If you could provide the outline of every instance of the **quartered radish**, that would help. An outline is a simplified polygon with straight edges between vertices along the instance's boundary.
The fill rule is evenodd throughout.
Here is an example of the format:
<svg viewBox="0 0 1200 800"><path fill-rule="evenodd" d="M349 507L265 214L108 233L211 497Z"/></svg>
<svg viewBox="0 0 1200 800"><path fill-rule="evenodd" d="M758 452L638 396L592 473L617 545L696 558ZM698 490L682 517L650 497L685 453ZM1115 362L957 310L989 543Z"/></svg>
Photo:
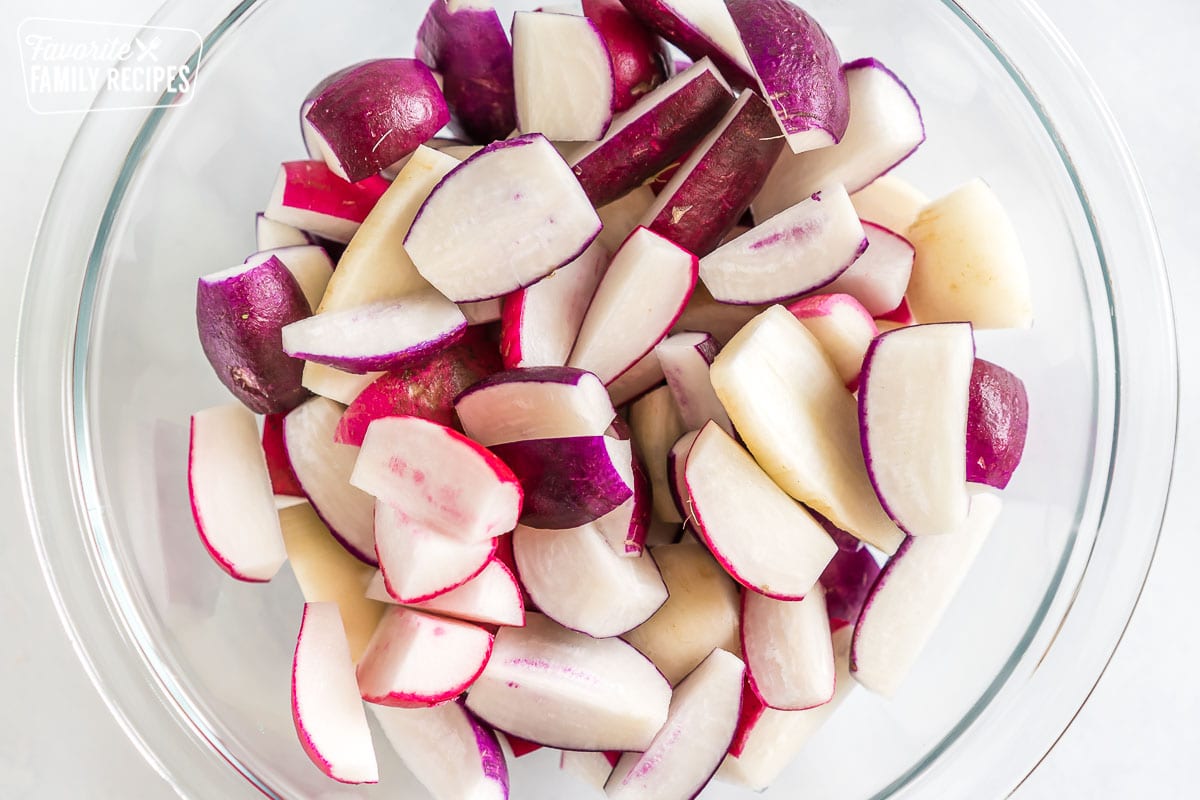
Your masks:
<svg viewBox="0 0 1200 800"><path fill-rule="evenodd" d="M819 583L800 601L780 601L752 592L743 594L741 633L743 651L751 687L768 707L785 710L803 710L830 702L835 691L835 661L824 591Z"/></svg>
<svg viewBox="0 0 1200 800"><path fill-rule="evenodd" d="M687 486L685 470L687 456L701 431L697 429L689 432L680 437L672 446L667 455L667 465L668 487L671 497L677 511L690 527L692 514L690 497ZM706 419L702 426L708 422Z"/></svg>
<svg viewBox="0 0 1200 800"><path fill-rule="evenodd" d="M316 310L319 305L334 271L334 263L325 249L317 245L282 246L271 249L265 249L255 253L245 259L245 264L253 266L273 256L280 260L297 281L311 309Z"/></svg>
<svg viewBox="0 0 1200 800"><path fill-rule="evenodd" d="M294 161L283 163L264 213L267 218L342 243L348 242L390 184L379 176L372 176L356 183L351 183L337 176L323 161Z"/></svg>
<svg viewBox="0 0 1200 800"><path fill-rule="evenodd" d="M288 458L283 430L283 421L286 414L276 413L264 416L263 421L261 442L272 490L275 495L304 498L304 494Z"/></svg>
<svg viewBox="0 0 1200 800"><path fill-rule="evenodd" d="M821 294L804 298L789 305L788 309L816 338L830 358L841 379L852 392L857 388L865 354L879 331L870 313L856 300L848 294Z"/></svg>
<svg viewBox="0 0 1200 800"><path fill-rule="evenodd" d="M722 303L713 299L704 284L700 281L672 332L699 331L710 333L718 345L722 346L752 319L764 310L764 305L746 305Z"/></svg>
<svg viewBox="0 0 1200 800"><path fill-rule="evenodd" d="M470 386L455 399L455 409L465 432L473 439L486 447L518 440L603 435L616 416L610 398L602 383L591 373L568 367L528 367L498 372Z"/></svg>
<svg viewBox="0 0 1200 800"><path fill-rule="evenodd" d="M616 251L638 225L640 220L655 199L654 193L646 186L639 186L622 197L598 208L597 212L603 226L596 243L610 253Z"/></svg>
<svg viewBox="0 0 1200 800"><path fill-rule="evenodd" d="M403 508L377 502L375 512L375 546L386 593L398 603L413 604L443 595L464 585L482 573L490 562L496 550L496 541L492 539L468 542L457 539L414 521Z"/></svg>
<svg viewBox="0 0 1200 800"><path fill-rule="evenodd" d="M267 218L263 212L257 212L256 217L255 231L256 239L256 250L263 251L286 247L313 245L315 241L311 235L295 227Z"/></svg>
<svg viewBox="0 0 1200 800"><path fill-rule="evenodd" d="M513 572L501 561L493 557L479 574L457 587L427 600L406 604L412 608L474 622L492 625L522 626L526 617L520 585ZM366 596L374 600L389 603L398 602L388 592L383 572L376 572L367 587Z"/></svg>
<svg viewBox="0 0 1200 800"><path fill-rule="evenodd" d="M572 775L590 787L602 791L605 783L612 772L614 765L609 759L608 753L600 752L576 751L563 751L560 756L559 766L562 771Z"/></svg>
<svg viewBox="0 0 1200 800"><path fill-rule="evenodd" d="M1024 449L1028 424L1029 404L1024 384L1017 376L1002 367L976 357L971 378L967 426L967 480L1004 490L1020 462Z"/></svg>
<svg viewBox="0 0 1200 800"><path fill-rule="evenodd" d="M287 558L275 508L271 483L254 416L240 404L229 404L198 412L191 417L188 466L188 489L193 517L202 542L212 558L229 575L242 581L263 582L273 578Z"/></svg>
<svg viewBox="0 0 1200 800"><path fill-rule="evenodd" d="M696 62L709 57L724 76L740 87L754 84L749 59L724 2L720 0L622 0L626 7L648 28L676 46Z"/></svg>
<svg viewBox="0 0 1200 800"><path fill-rule="evenodd" d="M607 387L614 406L619 407L643 397L647 393L664 382L665 378L660 363L655 353L651 350L611 382Z"/></svg>
<svg viewBox="0 0 1200 800"><path fill-rule="evenodd" d="M732 425L713 389L708 376L709 367L719 348L712 336L707 333L686 332L671 335L656 346L655 352L663 368L665 378L675 399L679 414L685 428L689 430L697 430L711 419L715 421L728 432L733 433Z"/></svg>
<svg viewBox="0 0 1200 800"><path fill-rule="evenodd" d="M623 111L634 105L638 99L662 83L668 74L668 54L664 43L637 21L619 0L582 0L581 8L584 15L593 22L604 40L612 68L614 84L613 111Z"/></svg>
<svg viewBox="0 0 1200 800"><path fill-rule="evenodd" d="M587 17L557 13L518 11L513 18L512 28L514 81L518 127L522 133L541 133L553 141L596 141L605 134L611 121L615 94L615 78L605 41L595 23Z"/></svg>
<svg viewBox="0 0 1200 800"><path fill-rule="evenodd" d="M873 316L883 315L897 308L903 300L912 271L915 252L909 241L893 231L865 220L862 225L868 247L852 264L833 281L821 288L823 293L840 293L852 296Z"/></svg>
<svg viewBox="0 0 1200 800"><path fill-rule="evenodd" d="M646 394L633 403L629 412L629 422L635 447L645 461L652 492L655 515L664 522L681 522L682 518L673 503L670 490L670 476L667 469L667 456L674 444L687 430L673 392L668 386L663 386Z"/></svg>
<svg viewBox="0 0 1200 800"><path fill-rule="evenodd" d="M908 534L944 534L959 529L968 512L965 457L969 391L974 361L974 340L969 322L909 326L885 333L876 338L865 356L858 402L862 448L871 482L886 512Z"/></svg>
<svg viewBox="0 0 1200 800"><path fill-rule="evenodd" d="M864 222L868 221L895 232L904 236L908 228L916 219L923 207L929 203L928 196L911 184L893 173L887 173L877 178L866 186L851 195L851 199Z"/></svg>
<svg viewBox="0 0 1200 800"><path fill-rule="evenodd" d="M617 555L625 557L638 557L642 555L651 523L652 505L652 492L646 468L637 454L631 452L633 480L631 497L613 510L597 519L592 523Z"/></svg>

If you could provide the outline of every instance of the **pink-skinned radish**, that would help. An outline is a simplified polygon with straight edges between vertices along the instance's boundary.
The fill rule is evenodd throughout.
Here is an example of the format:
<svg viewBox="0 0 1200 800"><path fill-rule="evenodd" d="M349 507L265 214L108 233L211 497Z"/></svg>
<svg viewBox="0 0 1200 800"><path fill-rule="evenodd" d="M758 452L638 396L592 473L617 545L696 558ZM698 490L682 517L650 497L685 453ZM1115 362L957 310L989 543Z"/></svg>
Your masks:
<svg viewBox="0 0 1200 800"><path fill-rule="evenodd" d="M455 588L426 600L404 604L415 609L487 625L523 626L525 618L525 610L520 586L514 574L502 561L493 557L479 574ZM396 600L389 592L382 572L376 572L367 587L366 596L375 601L396 604Z"/></svg>
<svg viewBox="0 0 1200 800"><path fill-rule="evenodd" d="M647 471L639 456L631 452L633 480L631 497L612 511L596 519L593 524L617 555L625 557L638 557L643 554L651 520L652 508L652 492Z"/></svg>
<svg viewBox="0 0 1200 800"><path fill-rule="evenodd" d="M736 655L717 648L675 688L666 721L644 753L626 753L617 764L605 787L606 795L614 800L691 800L705 787L722 762L734 734L739 716L745 666Z"/></svg>
<svg viewBox="0 0 1200 800"><path fill-rule="evenodd" d="M547 746L586 751L611 750L641 751L648 747L667 718L672 688L648 659L620 639L595 639L562 627L540 614L528 614L525 628L500 628L488 664L467 693L466 707L495 728Z"/></svg>
<svg viewBox="0 0 1200 800"><path fill-rule="evenodd" d="M696 147L660 193L642 220L643 225L700 257L704 257L716 249L725 236L740 220L761 188L784 143L768 106L755 92L746 90L738 99L721 120Z"/></svg>
<svg viewBox="0 0 1200 800"><path fill-rule="evenodd" d="M525 496L519 521L527 526L550 530L573 528L592 522L617 508L633 495L632 444L602 435L592 435L514 441L492 446L491 451L516 475Z"/></svg>
<svg viewBox="0 0 1200 800"><path fill-rule="evenodd" d="M495 555L497 543L494 538L468 542L446 535L417 522L402 508L377 501L375 509L375 549L387 594L399 604L416 604L445 594L465 584L482 573Z"/></svg>
<svg viewBox="0 0 1200 800"><path fill-rule="evenodd" d="M834 538L839 544L839 550L822 574L820 581L825 590L825 599L830 620L853 624L858 617L864 602L880 570L879 563L868 549L848 534L839 531L842 539ZM855 546L847 548L842 543L845 538L851 539Z"/></svg>
<svg viewBox="0 0 1200 800"><path fill-rule="evenodd" d="M612 772L614 765L609 759L607 753L599 752L563 751L560 756L559 769L573 776L591 788L602 791L605 783Z"/></svg>
<svg viewBox="0 0 1200 800"><path fill-rule="evenodd" d="M784 151L752 206L756 219L765 219L802 200L821 187L840 182L851 194L859 191L909 157L925 139L924 126L918 105L908 90L895 74L875 59L861 59L845 65L844 72L849 92L849 123L840 142L831 146L799 153ZM748 3L760 0L740 0Z"/></svg>
<svg viewBox="0 0 1200 800"><path fill-rule="evenodd" d="M903 531L912 535L945 534L957 530L966 518L969 502L966 487L965 449L970 385L975 356L974 340L970 323L941 323L905 327L882 334L873 341L865 356L858 400L862 450L871 482L884 509ZM920 459L910 457L920 452Z"/></svg>
<svg viewBox="0 0 1200 800"><path fill-rule="evenodd" d="M784 493L733 438L712 421L702 428L687 455L684 471L690 502L691 519L698 534L731 576L748 589L782 600L799 600L811 589L838 548L805 508ZM747 530L754 531L754 536L745 536Z"/></svg>
<svg viewBox="0 0 1200 800"><path fill-rule="evenodd" d="M859 443L859 428L855 401L814 336L783 306L772 306L757 316L723 347L710 369L710 378L740 437L762 468L788 493L840 527L887 553L895 552L904 536L880 505L868 476Z"/></svg>
<svg viewBox="0 0 1200 800"><path fill-rule="evenodd" d="M605 384L611 383L650 351L666 334L681 313L696 284L698 261L694 255L648 229L636 229L617 252L600 282L585 316L567 365L594 372Z"/></svg>
<svg viewBox="0 0 1200 800"><path fill-rule="evenodd" d="M850 118L851 103L840 56L835 45L817 21L805 11L786 0L727 0L726 4L749 60L761 95L766 98L792 152L800 153L836 144L843 139Z"/></svg>
<svg viewBox="0 0 1200 800"><path fill-rule="evenodd" d="M608 385L607 389L615 407L620 407L640 399L656 387L661 385L665 379L660 362L653 349L622 373Z"/></svg>
<svg viewBox="0 0 1200 800"><path fill-rule="evenodd" d="M743 594L741 633L743 651L751 688L768 707L784 710L804 710L829 702L835 692L835 662L824 590L818 582L802 601L778 601L750 591Z"/></svg>
<svg viewBox="0 0 1200 800"><path fill-rule="evenodd" d="M612 108L617 112L631 108L638 99L662 83L668 74L668 54L663 42L640 24L618 0L582 0L581 8L584 15L593 22L603 39L611 62L614 85Z"/></svg>
<svg viewBox="0 0 1200 800"><path fill-rule="evenodd" d="M697 286L687 306L671 332L700 331L710 333L718 345L722 346L766 307L759 305L746 305L722 303L713 299L701 281Z"/></svg>
<svg viewBox="0 0 1200 800"><path fill-rule="evenodd" d="M870 222L903 236L922 210L929 202L930 198L910 183L893 173L887 173L877 178L866 186L851 194L851 199L864 222Z"/></svg>
<svg viewBox="0 0 1200 800"><path fill-rule="evenodd" d="M526 367L494 373L464 390L455 400L455 410L466 434L485 447L521 440L603 435L616 415L607 392L597 377L591 373L568 367Z"/></svg>
<svg viewBox="0 0 1200 800"><path fill-rule="evenodd" d="M459 303L459 308L470 326L476 326L499 322L502 316L503 298L492 298L492 299L475 302Z"/></svg>
<svg viewBox="0 0 1200 800"><path fill-rule="evenodd" d="M513 18L512 29L514 82L518 127L522 133L538 132L555 141L595 141L603 137L611 122L616 89L614 73L605 40L594 22L586 17L559 13L518 11Z"/></svg>
<svg viewBox="0 0 1200 800"><path fill-rule="evenodd" d="M976 357L972 372L968 409L966 478L969 482L989 485L999 489L1005 489L1023 456L1028 424L1029 406L1025 387L1020 378L1002 367Z"/></svg>
<svg viewBox="0 0 1200 800"><path fill-rule="evenodd" d="M667 589L652 558L624 558L613 551L593 523L572 529L545 531L518 525L513 534L513 548L521 581L539 611L565 627L598 638L617 636L630 630L649 619L667 599Z"/></svg>
<svg viewBox="0 0 1200 800"><path fill-rule="evenodd" d="M699 433L699 428L690 431L679 438L672 446L667 455L667 465L668 487L672 501L680 516L685 520L685 524L690 524L691 513L690 504L690 498L687 487L685 469L687 456ZM709 421L705 420L701 427Z"/></svg>
<svg viewBox="0 0 1200 800"><path fill-rule="evenodd" d="M821 292L827 294L841 293L855 297L872 316L878 317L895 309L904 298L912 270L915 252L911 244L899 234L873 223L864 221L862 226L867 242L867 248L851 265L834 280L822 287Z"/></svg>
<svg viewBox="0 0 1200 800"><path fill-rule="evenodd" d="M314 238L309 234L293 226L267 218L263 212L256 213L255 228L256 250L263 251L287 247L312 245L316 244Z"/></svg>
<svg viewBox="0 0 1200 800"><path fill-rule="evenodd" d="M675 443L687 430L674 395L669 386L662 386L645 394L631 405L629 413L629 422L635 447L645 462L651 487L655 516L662 521L677 523L683 520L673 501L670 487L671 477L668 470L668 454Z"/></svg>
<svg viewBox="0 0 1200 800"><path fill-rule="evenodd" d="M193 518L202 542L212 559L230 576L247 582L264 582L272 579L287 558L276 512L270 479L254 416L241 404L229 404L198 412L191 417L188 464L188 489Z"/></svg>
<svg viewBox="0 0 1200 800"><path fill-rule="evenodd" d="M334 433L344 409L327 398L315 396L288 414L284 421L284 438L290 462L301 486L316 512L341 544L353 555L368 564L376 565L374 523L374 502L371 496L351 485L350 480L358 453L355 448L334 441Z"/></svg>
<svg viewBox="0 0 1200 800"><path fill-rule="evenodd" d="M709 367L719 348L714 338L708 333L684 332L670 335L656 346L655 351L662 365L665 379L674 397L684 427L689 430L697 430L711 419L715 421L728 432L733 433L732 424L713 390L708 375Z"/></svg>
<svg viewBox="0 0 1200 800"><path fill-rule="evenodd" d="M246 258L244 263L252 266L267 260L273 256L280 260L297 281L311 309L318 308L334 270L334 263L325 249L317 245L308 245L284 246L257 252Z"/></svg>
<svg viewBox="0 0 1200 800"><path fill-rule="evenodd" d="M378 769L370 731L358 689L342 622L336 603L305 603L292 666L292 710L295 727L304 752L324 774L341 783L358 784L378 782Z"/></svg>
<svg viewBox="0 0 1200 800"><path fill-rule="evenodd" d="M389 186L389 182L379 176L373 176L356 183L351 183L337 176L323 161L294 161L283 163L264 213L267 218L342 243L348 243L370 211Z"/></svg>
<svg viewBox="0 0 1200 800"><path fill-rule="evenodd" d="M884 332L915 324L916 320L906 297L905 296L895 308L883 314L878 315L875 319L880 331Z"/></svg>
<svg viewBox="0 0 1200 800"><path fill-rule="evenodd" d="M586 146L572 157L572 168L591 201L599 208L615 202L679 158L709 129L717 122L734 101L730 88L710 61L703 60L642 97L635 105L615 118L604 138L594 144Z"/></svg>
<svg viewBox="0 0 1200 800"><path fill-rule="evenodd" d="M429 792L434 800L509 800L509 777L505 757L494 732L471 715L461 703L450 702L428 708L406 709L372 705L370 709L388 741L408 769Z"/></svg>
<svg viewBox="0 0 1200 800"><path fill-rule="evenodd" d="M579 256L598 235L602 224L568 165L544 136L533 134L493 143L458 166L443 179L424 202L404 240L404 246L423 276L453 302L479 301L503 295L529 285Z"/></svg>
<svg viewBox="0 0 1200 800"><path fill-rule="evenodd" d="M288 411L302 403L309 393L301 386L303 362L287 355L282 348L282 328L310 316L311 310L299 284L280 259L269 257L256 263L240 265L201 277L197 283L195 313L201 347L218 378L232 394L252 411L262 414Z"/></svg>
<svg viewBox="0 0 1200 800"><path fill-rule="evenodd" d="M285 415L280 413L266 415L263 420L261 444L265 458L272 491L276 496L304 497L303 491L288 458L284 439L283 422Z"/></svg>
<svg viewBox="0 0 1200 800"><path fill-rule="evenodd" d="M715 300L729 303L765 304L800 295L828 284L844 272L867 248L868 244L863 227L844 188L835 184L815 191L809 197L722 245L700 260L700 277Z"/></svg>
<svg viewBox="0 0 1200 800"><path fill-rule="evenodd" d="M909 537L880 573L866 600L854 630L850 656L850 669L855 681L873 691L890 697L899 689L932 635L1002 511L999 497L985 490L971 493L969 515L951 535L932 537Z"/></svg>
<svg viewBox="0 0 1200 800"><path fill-rule="evenodd" d="M842 380L852 392L857 388L865 354L879 331L870 313L856 300L848 294L821 294L804 298L789 305L788 309L815 337L828 355Z"/></svg>
<svg viewBox="0 0 1200 800"><path fill-rule="evenodd" d="M595 242L609 252L615 252L639 224L640 219L654 201L654 193L646 186L639 186L622 197L598 208L597 213L601 220L603 227Z"/></svg>
<svg viewBox="0 0 1200 800"><path fill-rule="evenodd" d="M357 668L358 687L364 700L374 704L406 708L429 707L451 700L464 692L481 673L492 652L493 636L478 625L428 614L400 606L391 606L384 614Z"/></svg>
<svg viewBox="0 0 1200 800"><path fill-rule="evenodd" d="M458 432L433 422L415 417L388 417L375 420L369 425L350 478L352 484L387 504L403 509L413 524L433 530L467 543L484 541L508 532L515 526L522 507L522 489L513 472L499 457Z"/></svg>
<svg viewBox="0 0 1200 800"><path fill-rule="evenodd" d="M708 57L729 81L739 87L754 85L754 81L749 59L724 2L720 0L621 0L628 10L649 29L676 46L696 62Z"/></svg>

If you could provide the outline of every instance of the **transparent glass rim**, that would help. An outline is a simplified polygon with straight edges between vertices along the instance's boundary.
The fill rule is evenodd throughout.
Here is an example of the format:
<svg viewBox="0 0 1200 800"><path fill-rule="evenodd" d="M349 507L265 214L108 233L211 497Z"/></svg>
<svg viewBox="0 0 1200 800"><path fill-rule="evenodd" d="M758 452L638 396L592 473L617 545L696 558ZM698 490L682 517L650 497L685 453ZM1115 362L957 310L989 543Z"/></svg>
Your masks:
<svg viewBox="0 0 1200 800"><path fill-rule="evenodd" d="M1067 549L1037 614L1014 654L965 717L922 759L876 797L890 797L933 788L928 769L964 740L1020 667L1033 664L1026 681L1060 688L1053 715L1038 707L1037 733L1026 736L1021 752L974 783L995 795L1009 793L1033 771L1069 726L1105 670L1137 604L1156 549L1169 492L1178 414L1178 365L1169 290L1151 216L1126 147L1098 93L1060 35L1029 0L942 0L997 58L1026 97L1053 142L1073 182L1099 258L1111 327L1093 326L1112 335L1112 452L1099 454L1105 485L1090 485L1084 503L1102 491L1095 544L1087 554L1060 620L1049 616L1076 548ZM171 674L139 616L99 509L101 500L91 466L86 414L87 357L94 299L111 227L130 183L166 109L157 107L138 119L95 114L86 119L66 159L41 224L22 305L14 403L24 497L40 562L60 617L91 680L122 727L152 766L183 796L202 795L221 787L232 798L252 788L272 798L279 795L232 752ZM1077 102L1071 118L1083 117L1101 137L1067 139L1041 99L1050 82L1032 82L998 44L994 26L1013 25L1041 49ZM222 18L205 18L184 0L164 3L149 24L174 24L208 31L197 67L215 55L220 42L266 0L245 0ZM78 218L97 219L96 235L71 242L49 236L68 213ZM1138 291L1116 291L1110 264L1147 259ZM1102 578L1094 575L1118 536L1129 540L1118 593L1112 591L1110 561ZM1097 623L1088 617L1103 617L1104 637L1086 636L1087 659L1066 660L1061 649ZM133 142L106 186L104 140ZM1097 193L1080 168L1102 166L1116 188ZM1103 616L1088 602L1100 580L1119 599L1103 605ZM1099 211L1128 220L1119 239L1097 222ZM1124 518L1136 504L1137 537L1124 537ZM1153 375L1167 390L1153 398L1142 375ZM80 198L79 174L97 176ZM70 485L73 503L67 508L60 493ZM1042 654L1032 647L1038 637L1048 639ZM54 321L76 318L74 330ZM1126 472L1141 480L1122 484Z"/></svg>

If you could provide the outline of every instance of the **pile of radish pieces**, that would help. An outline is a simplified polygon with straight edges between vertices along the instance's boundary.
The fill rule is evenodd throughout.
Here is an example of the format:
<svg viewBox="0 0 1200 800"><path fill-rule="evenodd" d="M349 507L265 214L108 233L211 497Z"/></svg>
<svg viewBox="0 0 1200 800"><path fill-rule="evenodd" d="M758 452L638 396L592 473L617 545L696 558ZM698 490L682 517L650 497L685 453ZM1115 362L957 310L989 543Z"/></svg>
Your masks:
<svg viewBox="0 0 1200 800"><path fill-rule="evenodd" d="M328 777L352 784L379 780L367 708L406 765L438 800L508 798L507 755L558 747L562 766L615 799L687 800L717 778L763 790L857 684L890 695L911 669L1000 513L999 497L1022 456L1029 403L1017 376L975 356L974 328L1028 328L1032 316L1027 272L1014 229L992 191L978 179L933 202L888 172L925 140L919 107L898 77L874 58L845 63L816 20L786 0L586 0L579 6L516 13L509 34L488 0L434 0L420 29L415 57L365 61L327 77L301 104L301 123L311 160L285 163L257 227L258 250L239 266L199 278L196 310L201 344L218 377L239 401L192 417L188 485L196 524L212 559L237 580L268 581L288 561L305 597L292 674L293 713L302 748Z"/></svg>

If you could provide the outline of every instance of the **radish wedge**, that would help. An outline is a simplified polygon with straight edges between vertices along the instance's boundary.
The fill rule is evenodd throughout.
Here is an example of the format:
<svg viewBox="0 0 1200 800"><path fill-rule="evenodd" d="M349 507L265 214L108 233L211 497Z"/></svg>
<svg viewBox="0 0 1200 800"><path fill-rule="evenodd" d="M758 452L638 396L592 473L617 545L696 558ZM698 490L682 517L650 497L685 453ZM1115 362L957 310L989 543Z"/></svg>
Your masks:
<svg viewBox="0 0 1200 800"><path fill-rule="evenodd" d="M968 517L952 535L933 537L909 537L879 574L855 626L850 656L850 670L859 684L888 697L899 688L936 628L999 516L1001 505L999 497L985 491L972 492Z"/></svg>
<svg viewBox="0 0 1200 800"><path fill-rule="evenodd" d="M842 380L852 392L857 388L865 354L879 332L875 321L867 310L851 296L846 294L824 294L807 297L789 305L788 309L816 338L829 357Z"/></svg>
<svg viewBox="0 0 1200 800"><path fill-rule="evenodd" d="M539 611L565 627L598 638L620 635L646 621L667 599L667 589L652 558L625 558L617 554L592 524L566 530L546 531L518 526L513 534L513 549L522 583Z"/></svg>
<svg viewBox="0 0 1200 800"><path fill-rule="evenodd" d="M801 601L779 601L751 592L743 594L741 638L751 688L768 707L785 710L803 710L829 702L835 691L835 662L824 590L819 583Z"/></svg>
<svg viewBox="0 0 1200 800"><path fill-rule="evenodd" d="M545 136L533 134L491 144L450 172L424 202L403 243L422 275L453 302L478 301L500 296L531 284L580 255L599 233L602 224L572 172Z"/></svg>
<svg viewBox="0 0 1200 800"><path fill-rule="evenodd" d="M313 237L307 233L290 225L267 218L263 212L259 212L256 216L255 232L256 236L256 250L264 251L293 246L306 246L315 244Z"/></svg>
<svg viewBox="0 0 1200 800"><path fill-rule="evenodd" d="M625 557L638 557L642 555L651 521L652 503L651 488L646 470L636 453L631 452L633 479L633 495L611 512L596 519L593 524L617 555Z"/></svg>
<svg viewBox="0 0 1200 800"><path fill-rule="evenodd" d="M745 666L738 656L717 648L674 690L667 720L644 753L626 753L617 764L605 787L606 795L614 800L687 800L697 795L707 784L722 762L734 734L739 717Z"/></svg>
<svg viewBox="0 0 1200 800"><path fill-rule="evenodd" d="M495 455L466 437L444 426L414 417L390 417L375 420L369 426L350 479L351 483L386 503L403 509L413 524L433 530L464 542L480 542L508 532L515 526L522 505L522 491L513 472Z"/></svg>
<svg viewBox="0 0 1200 800"><path fill-rule="evenodd" d="M622 0L625 6L648 28L676 46L696 62L709 57L724 76L739 86L748 86L754 83L749 59L724 2L720 0Z"/></svg>
<svg viewBox="0 0 1200 800"><path fill-rule="evenodd" d="M553 141L595 141L603 136L611 123L615 88L615 78L606 43L594 22L586 17L559 13L517 11L513 18L512 28L514 81L518 126L522 133L541 133Z"/></svg>
<svg viewBox="0 0 1200 800"><path fill-rule="evenodd" d="M486 567L496 551L495 539L467 542L445 535L413 521L403 509L377 502L375 513L376 551L387 594L398 603L413 604L443 595L463 585L478 576Z"/></svg>
<svg viewBox="0 0 1200 800"><path fill-rule="evenodd" d="M584 320L567 365L592 371L606 384L613 381L649 352L666 334L682 311L696 283L698 262L695 256L648 229L637 229L617 252L598 287Z"/></svg>
<svg viewBox="0 0 1200 800"><path fill-rule="evenodd" d="M685 470L687 456L701 430L697 429L689 432L680 437L672 446L667 455L667 466L668 486L672 500L677 511L684 520L686 525L690 526L692 514L690 497L687 488Z"/></svg>
<svg viewBox="0 0 1200 800"><path fill-rule="evenodd" d="M652 492L655 516L665 522L682 522L682 518L673 502L670 487L671 477L668 471L668 454L675 443L687 430L674 395L669 386L663 386L646 394L633 403L629 412L629 421L636 450L645 461Z"/></svg>
<svg viewBox="0 0 1200 800"><path fill-rule="evenodd" d="M467 435L486 447L519 440L602 435L613 421L615 414L611 401L602 383L591 373L567 367L532 367L498 372L472 385L456 398L455 409Z"/></svg>
<svg viewBox="0 0 1200 800"><path fill-rule="evenodd" d="M388 180L374 176L353 184L339 177L322 161L292 161L282 165L264 214L268 218L341 243L349 242L370 211L389 186Z"/></svg>
<svg viewBox="0 0 1200 800"><path fill-rule="evenodd" d="M322 246L310 245L283 246L254 253L245 260L246 265L258 264L273 256L278 258L297 281L311 309L315 310L319 305L334 271L334 264L328 253Z"/></svg>
<svg viewBox="0 0 1200 800"><path fill-rule="evenodd" d="M427 614L394 605L385 612L357 668L358 687L365 701L381 705L412 708L433 706L451 700L466 690L482 671L492 651L492 635L476 625Z"/></svg>
<svg viewBox="0 0 1200 800"><path fill-rule="evenodd" d="M275 495L304 498L304 492L296 477L287 455L283 427L284 413L267 414L263 419L263 426L261 443L267 466L272 491Z"/></svg>
<svg viewBox="0 0 1200 800"><path fill-rule="evenodd" d="M960 527L967 514L965 450L970 382L974 363L974 339L968 322L910 326L885 333L876 338L865 356L859 402L861 444L871 481L885 510L901 529L913 535L950 533Z"/></svg>
<svg viewBox="0 0 1200 800"><path fill-rule="evenodd" d="M483 720L504 731L547 746L576 750L645 750L667 718L672 688L653 665L632 647L618 639L595 639L562 627L540 614L529 614L525 628L502 627L497 634L492 655L482 674L468 692L466 706Z"/></svg>
<svg viewBox="0 0 1200 800"><path fill-rule="evenodd" d="M732 424L714 391L708 375L709 367L719 348L709 333L684 332L671 335L655 347L655 352L663 368L665 378L675 399L684 427L689 430L697 430L710 420L715 421L729 433L733 433Z"/></svg>
<svg viewBox="0 0 1200 800"><path fill-rule="evenodd" d="M653 90L670 74L667 49L664 42L640 24L618 0L582 0L581 10L596 26L604 40L612 66L614 84L613 111L622 111L632 107L640 97Z"/></svg>
<svg viewBox="0 0 1200 800"><path fill-rule="evenodd" d="M212 558L223 570L236 579L252 582L268 582L278 571L287 557L275 508L271 483L254 416L240 404L230 404L198 412L191 417L188 468L188 489L193 517L202 542Z"/></svg>
<svg viewBox="0 0 1200 800"><path fill-rule="evenodd" d="M863 221L875 224L904 236L921 211L929 202L928 196L911 184L891 172L877 178L862 189L852 193L851 198Z"/></svg>
<svg viewBox="0 0 1200 800"><path fill-rule="evenodd" d="M479 574L457 587L427 600L405 604L415 609L488 625L524 626L525 612L520 585L513 573L502 561L493 557ZM367 587L366 597L386 603L397 603L396 599L390 595L382 572L376 572Z"/></svg>
<svg viewBox="0 0 1200 800"><path fill-rule="evenodd" d="M663 383L665 378L659 360L654 352L650 351L610 383L607 387L614 406L619 407L643 397L651 390Z"/></svg>
<svg viewBox="0 0 1200 800"><path fill-rule="evenodd" d="M971 380L967 432L967 480L1003 489L1007 486L1022 457L1028 425L1028 399L1023 382L1014 374L993 363L977 358L974 363Z"/></svg>
<svg viewBox="0 0 1200 800"><path fill-rule="evenodd" d="M786 495L739 444L716 424L710 421L701 430L687 456L684 473L697 532L727 572L745 587L778 599L799 600L811 589L838 548L824 530L801 505Z"/></svg>
<svg viewBox="0 0 1200 800"><path fill-rule="evenodd" d="M833 281L822 288L822 292L848 294L860 302L870 315L878 317L894 310L902 303L911 275L915 252L911 244L899 234L870 222L863 222L862 226L867 242L867 248L852 264Z"/></svg>
<svg viewBox="0 0 1200 800"><path fill-rule="evenodd" d="M294 655L292 673L292 709L295 726L304 751L324 774L342 783L357 784L378 782L378 769L370 731L359 695L342 621L335 603L306 603Z"/></svg>

